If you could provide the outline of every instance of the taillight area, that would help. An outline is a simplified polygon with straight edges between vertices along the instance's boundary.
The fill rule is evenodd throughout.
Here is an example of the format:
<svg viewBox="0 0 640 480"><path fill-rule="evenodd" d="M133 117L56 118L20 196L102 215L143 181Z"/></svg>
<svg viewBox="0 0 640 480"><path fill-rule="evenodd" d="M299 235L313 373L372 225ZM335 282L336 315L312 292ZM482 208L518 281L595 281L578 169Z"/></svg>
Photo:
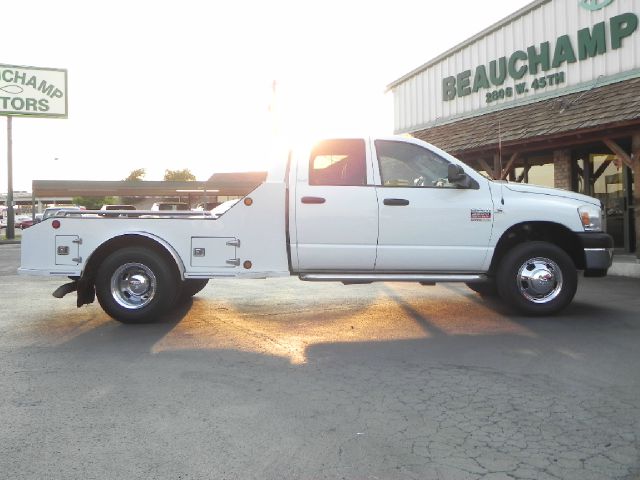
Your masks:
<svg viewBox="0 0 640 480"><path fill-rule="evenodd" d="M61 222L58 220L53 220L51 224L54 229L59 229L61 225Z"/></svg>

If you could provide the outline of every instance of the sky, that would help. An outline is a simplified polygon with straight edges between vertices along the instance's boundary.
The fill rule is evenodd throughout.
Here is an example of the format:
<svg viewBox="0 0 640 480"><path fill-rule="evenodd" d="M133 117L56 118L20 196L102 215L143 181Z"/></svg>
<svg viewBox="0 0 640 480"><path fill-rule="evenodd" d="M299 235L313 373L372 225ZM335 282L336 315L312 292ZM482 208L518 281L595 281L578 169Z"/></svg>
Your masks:
<svg viewBox="0 0 640 480"><path fill-rule="evenodd" d="M146 180L161 180L166 169L190 169L198 180L206 180L212 173L268 169L269 162L284 160L283 147L323 136L393 134L393 101L386 85L526 5L532 0L384 1L328 0L166 1L162 0L30 1L3 2L1 64L68 69L68 119L13 118L13 190L31 191L31 180L122 180L138 167L146 169ZM0 192L7 192L6 118L0 119Z"/></svg>

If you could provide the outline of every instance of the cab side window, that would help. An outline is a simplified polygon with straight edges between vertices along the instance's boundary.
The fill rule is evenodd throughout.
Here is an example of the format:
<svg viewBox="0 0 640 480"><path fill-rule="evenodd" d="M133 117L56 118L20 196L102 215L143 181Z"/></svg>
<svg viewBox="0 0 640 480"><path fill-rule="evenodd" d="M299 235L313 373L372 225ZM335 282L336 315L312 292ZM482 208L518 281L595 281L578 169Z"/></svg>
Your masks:
<svg viewBox="0 0 640 480"><path fill-rule="evenodd" d="M403 142L376 140L375 144L383 186L388 187L420 187L457 188L454 184L448 183L448 168L449 162L427 149L418 145Z"/></svg>
<svg viewBox="0 0 640 480"><path fill-rule="evenodd" d="M343 140L329 140L318 143L312 150L309 166L309 185L337 186L361 186L366 185L366 153L364 139L345 139Z"/></svg>

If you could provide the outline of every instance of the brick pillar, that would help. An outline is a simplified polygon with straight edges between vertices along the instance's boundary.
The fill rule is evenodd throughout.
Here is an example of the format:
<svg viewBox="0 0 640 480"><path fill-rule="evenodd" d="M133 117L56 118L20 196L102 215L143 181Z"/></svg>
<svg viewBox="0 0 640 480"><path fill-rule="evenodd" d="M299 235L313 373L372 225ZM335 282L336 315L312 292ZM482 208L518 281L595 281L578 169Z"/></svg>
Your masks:
<svg viewBox="0 0 640 480"><path fill-rule="evenodd" d="M571 151L567 149L562 150L557 150L553 152L554 174L554 187L567 190L571 190L572 186L572 174Z"/></svg>

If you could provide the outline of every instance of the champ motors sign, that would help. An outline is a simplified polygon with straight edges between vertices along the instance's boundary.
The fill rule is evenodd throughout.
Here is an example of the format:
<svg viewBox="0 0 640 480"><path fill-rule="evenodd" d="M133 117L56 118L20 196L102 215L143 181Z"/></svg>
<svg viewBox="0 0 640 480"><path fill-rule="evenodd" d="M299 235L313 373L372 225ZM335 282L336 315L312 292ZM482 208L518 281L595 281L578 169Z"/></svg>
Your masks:
<svg viewBox="0 0 640 480"><path fill-rule="evenodd" d="M50 117L66 118L68 105L67 96L67 73L66 69L41 68L0 64L0 115Z"/></svg>

